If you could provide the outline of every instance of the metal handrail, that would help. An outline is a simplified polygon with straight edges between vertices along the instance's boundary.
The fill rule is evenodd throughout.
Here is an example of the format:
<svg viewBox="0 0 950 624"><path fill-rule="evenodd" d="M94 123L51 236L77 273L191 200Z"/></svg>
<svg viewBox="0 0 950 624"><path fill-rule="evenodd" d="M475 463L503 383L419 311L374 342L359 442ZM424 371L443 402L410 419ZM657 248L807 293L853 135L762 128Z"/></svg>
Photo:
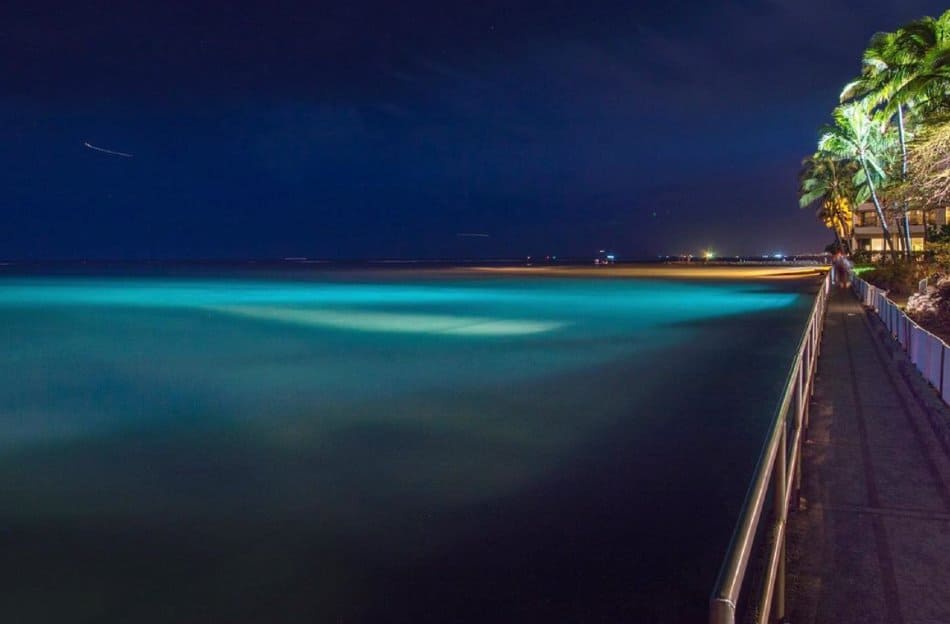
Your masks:
<svg viewBox="0 0 950 624"><path fill-rule="evenodd" d="M785 567L786 523L790 507L797 504L800 485L803 431L808 426L808 400L812 393L814 377L829 294L834 277L832 268L826 275L813 306L785 384L783 394L761 453L742 510L710 600L709 619L710 624L734 624L739 597L770 485L774 488L770 544L761 595L757 604L757 622L782 621L785 617ZM789 432L789 415L795 417ZM787 452L791 433L791 455ZM770 618L774 606L774 617Z"/></svg>

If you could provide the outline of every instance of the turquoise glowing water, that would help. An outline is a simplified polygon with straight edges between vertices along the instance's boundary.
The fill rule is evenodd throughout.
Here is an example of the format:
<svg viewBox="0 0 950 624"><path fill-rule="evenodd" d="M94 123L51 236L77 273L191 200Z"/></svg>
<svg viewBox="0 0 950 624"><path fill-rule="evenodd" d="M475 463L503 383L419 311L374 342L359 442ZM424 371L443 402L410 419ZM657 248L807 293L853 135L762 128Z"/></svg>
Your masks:
<svg viewBox="0 0 950 624"><path fill-rule="evenodd" d="M350 273L319 279L104 277L8 277L0 280L0 547L8 556L0 596L11 621L473 621L542 621L642 616L669 622L701 612L810 301L796 285L500 277L402 272L387 275Z"/></svg>

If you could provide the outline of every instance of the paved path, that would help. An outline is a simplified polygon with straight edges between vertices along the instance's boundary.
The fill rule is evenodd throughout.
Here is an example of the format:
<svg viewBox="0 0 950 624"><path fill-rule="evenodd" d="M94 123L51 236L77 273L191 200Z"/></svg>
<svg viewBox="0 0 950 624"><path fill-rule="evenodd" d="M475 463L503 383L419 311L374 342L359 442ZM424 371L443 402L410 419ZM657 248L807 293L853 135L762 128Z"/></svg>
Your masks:
<svg viewBox="0 0 950 624"><path fill-rule="evenodd" d="M925 415L871 324L878 321L868 316L850 293L838 291L833 297L828 310L804 457L802 510L791 515L789 527L789 621L793 624L950 623L950 458L938 442Z"/></svg>

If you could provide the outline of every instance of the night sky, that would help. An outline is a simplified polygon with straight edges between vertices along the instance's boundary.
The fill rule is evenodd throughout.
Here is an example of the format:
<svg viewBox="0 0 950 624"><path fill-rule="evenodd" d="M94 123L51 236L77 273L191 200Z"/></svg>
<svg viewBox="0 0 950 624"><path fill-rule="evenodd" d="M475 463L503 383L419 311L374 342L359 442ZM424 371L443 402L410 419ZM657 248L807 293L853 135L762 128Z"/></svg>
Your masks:
<svg viewBox="0 0 950 624"><path fill-rule="evenodd" d="M605 246L628 258L698 251L707 247L728 255L819 250L832 238L796 200L796 174L845 81L858 72L860 54L870 34L946 8L945 4L920 0L853 1L691 2L494 1L202 2L167 1L149 4L133 2L5 2L0 10L0 206L0 259L88 258L451 257L589 256ZM130 158L87 148L83 143L134 155Z"/></svg>

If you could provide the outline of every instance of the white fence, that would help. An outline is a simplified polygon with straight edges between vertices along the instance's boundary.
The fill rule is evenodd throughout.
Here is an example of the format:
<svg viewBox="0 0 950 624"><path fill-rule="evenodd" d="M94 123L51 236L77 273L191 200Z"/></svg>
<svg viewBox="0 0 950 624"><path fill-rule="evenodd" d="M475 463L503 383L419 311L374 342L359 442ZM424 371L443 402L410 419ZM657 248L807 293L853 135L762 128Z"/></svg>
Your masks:
<svg viewBox="0 0 950 624"><path fill-rule="evenodd" d="M853 283L855 291L863 304L875 310L893 337L909 355L911 361L922 375L939 393L944 402L950 404L950 347L942 340L919 326L894 303L886 297L886 292L858 278L854 278Z"/></svg>

